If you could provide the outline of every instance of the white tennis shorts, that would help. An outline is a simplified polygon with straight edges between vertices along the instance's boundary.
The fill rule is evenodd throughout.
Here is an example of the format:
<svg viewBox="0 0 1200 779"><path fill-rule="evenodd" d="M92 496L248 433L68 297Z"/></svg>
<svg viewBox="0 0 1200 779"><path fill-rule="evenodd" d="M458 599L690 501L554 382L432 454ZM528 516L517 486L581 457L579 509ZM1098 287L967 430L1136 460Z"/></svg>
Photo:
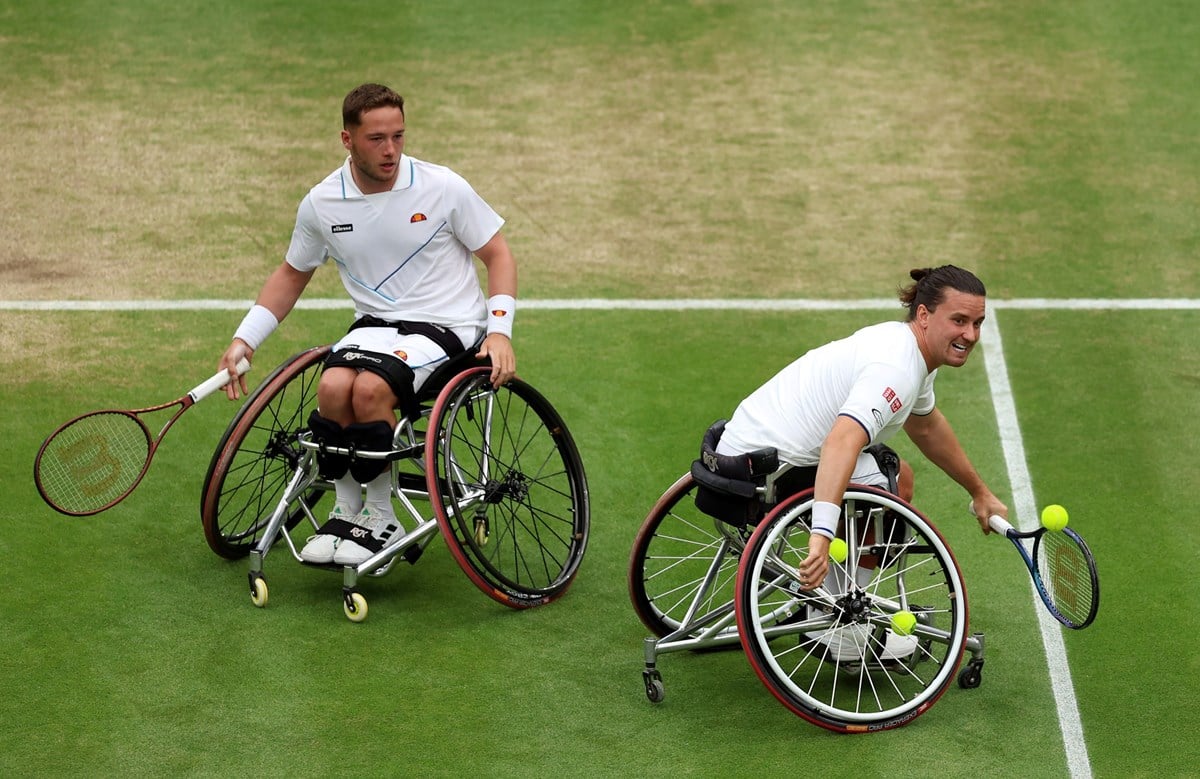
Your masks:
<svg viewBox="0 0 1200 779"><path fill-rule="evenodd" d="M409 334L403 335L392 327L362 327L349 332L333 346L332 352L337 352L348 348L377 353L394 355L407 364L414 373L414 389L419 389L439 365L448 359L442 348L426 336ZM479 328L469 326L449 329L467 346L474 343L479 334Z"/></svg>

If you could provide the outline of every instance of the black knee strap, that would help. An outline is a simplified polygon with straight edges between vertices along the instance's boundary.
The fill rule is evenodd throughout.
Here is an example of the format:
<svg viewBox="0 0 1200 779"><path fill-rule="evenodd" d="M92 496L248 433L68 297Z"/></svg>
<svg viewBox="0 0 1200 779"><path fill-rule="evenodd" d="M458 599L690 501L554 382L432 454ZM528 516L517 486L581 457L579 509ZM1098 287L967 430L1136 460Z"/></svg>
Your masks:
<svg viewBox="0 0 1200 779"><path fill-rule="evenodd" d="M406 417L414 420L421 414L414 387L415 373L405 362L394 355L376 352L362 351L352 347L328 354L323 368L344 367L372 372L384 379L399 401L399 407Z"/></svg>
<svg viewBox="0 0 1200 779"><path fill-rule="evenodd" d="M310 415L308 422L309 429L315 442L329 446L346 448L349 444L345 429L341 425L321 416L315 409ZM345 455L331 454L319 449L316 456L319 474L323 479L334 480L344 477L350 466L350 458Z"/></svg>
<svg viewBox="0 0 1200 779"><path fill-rule="evenodd" d="M379 421L367 423L356 423L346 426L345 435L354 449L368 451L391 451L393 443L393 430L386 422ZM384 459L354 457L349 464L349 471L357 481L364 484L372 481L389 467L391 461Z"/></svg>

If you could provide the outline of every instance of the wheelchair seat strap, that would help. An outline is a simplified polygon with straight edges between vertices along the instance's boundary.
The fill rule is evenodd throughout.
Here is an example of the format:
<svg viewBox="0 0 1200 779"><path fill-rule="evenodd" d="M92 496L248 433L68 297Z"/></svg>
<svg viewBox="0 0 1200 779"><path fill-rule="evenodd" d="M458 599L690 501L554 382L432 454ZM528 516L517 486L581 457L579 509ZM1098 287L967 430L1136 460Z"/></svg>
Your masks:
<svg viewBox="0 0 1200 779"><path fill-rule="evenodd" d="M358 318L352 325L347 332L366 327L386 327L396 329L400 334L409 335L421 335L430 339L442 349L448 357L452 358L465 351L465 347L457 336L447 328L436 324L425 322L391 321L369 315Z"/></svg>

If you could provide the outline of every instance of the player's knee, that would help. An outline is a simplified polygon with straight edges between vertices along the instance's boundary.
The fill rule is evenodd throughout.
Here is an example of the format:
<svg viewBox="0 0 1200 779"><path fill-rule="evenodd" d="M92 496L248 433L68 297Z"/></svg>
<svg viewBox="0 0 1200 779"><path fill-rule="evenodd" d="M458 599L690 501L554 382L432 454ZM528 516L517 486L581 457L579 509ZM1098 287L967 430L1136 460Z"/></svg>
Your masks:
<svg viewBox="0 0 1200 779"><path fill-rule="evenodd" d="M346 368L329 368L321 374L317 389L318 406L325 417L343 424L347 424L353 421L351 398L357 372Z"/></svg>
<svg viewBox="0 0 1200 779"><path fill-rule="evenodd" d="M318 385L318 392L323 392L348 396L356 381L359 372L351 368L339 367L328 367L322 372Z"/></svg>
<svg viewBox="0 0 1200 779"><path fill-rule="evenodd" d="M382 376L365 371L358 375L351 392L351 401L356 420L377 420L391 413L397 404L397 397L389 384Z"/></svg>
<svg viewBox="0 0 1200 779"><path fill-rule="evenodd" d="M399 405L405 406L405 415L415 419L420 409L415 409L414 372L406 363L394 355L345 349L329 355L325 362L325 373L330 373L335 369L350 369L354 376L352 386L348 389L345 402L355 421L365 422L394 418L391 412Z"/></svg>

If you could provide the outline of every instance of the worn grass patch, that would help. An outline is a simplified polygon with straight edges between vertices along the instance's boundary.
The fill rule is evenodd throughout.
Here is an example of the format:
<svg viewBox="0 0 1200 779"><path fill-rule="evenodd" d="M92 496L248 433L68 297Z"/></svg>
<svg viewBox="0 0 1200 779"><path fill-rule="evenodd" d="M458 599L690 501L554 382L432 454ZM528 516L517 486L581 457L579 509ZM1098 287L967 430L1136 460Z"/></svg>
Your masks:
<svg viewBox="0 0 1200 779"><path fill-rule="evenodd" d="M305 19L264 3L212 10L191 2L155 15L137 3L87 29L82 11L69 18L27 19L0 47L7 58L38 52L26 79L6 78L0 122L24 143L0 144L0 160L11 183L0 194L11 238L0 252L0 298L249 297L286 249L296 205L305 191L340 163L338 103L348 87L367 77L392 83L409 97L409 152L456 168L508 219L507 234L519 258L525 297L853 297L886 294L906 267L953 261L979 270L997 293L1037 292L1045 267L1063 270L1082 294L1114 294L1137 285L1198 289L1197 270L1173 261L1147 278L1128 259L1172 257L1198 242L1189 209L1200 179L1196 156L1153 121L1138 135L1145 76L1112 51L1106 39L1045 12L1034 31L1012 25L1027 9L983 3L906 7L862 2L834 11L785 3L696 3L585 11L534 3L520 23L508 13L463 2L443 10L396 11L410 35L363 45L371 66L357 72L336 67L337 45ZM312 287L319 294L341 294L333 273L321 273ZM458 33L441 29L455 13Z"/></svg>

